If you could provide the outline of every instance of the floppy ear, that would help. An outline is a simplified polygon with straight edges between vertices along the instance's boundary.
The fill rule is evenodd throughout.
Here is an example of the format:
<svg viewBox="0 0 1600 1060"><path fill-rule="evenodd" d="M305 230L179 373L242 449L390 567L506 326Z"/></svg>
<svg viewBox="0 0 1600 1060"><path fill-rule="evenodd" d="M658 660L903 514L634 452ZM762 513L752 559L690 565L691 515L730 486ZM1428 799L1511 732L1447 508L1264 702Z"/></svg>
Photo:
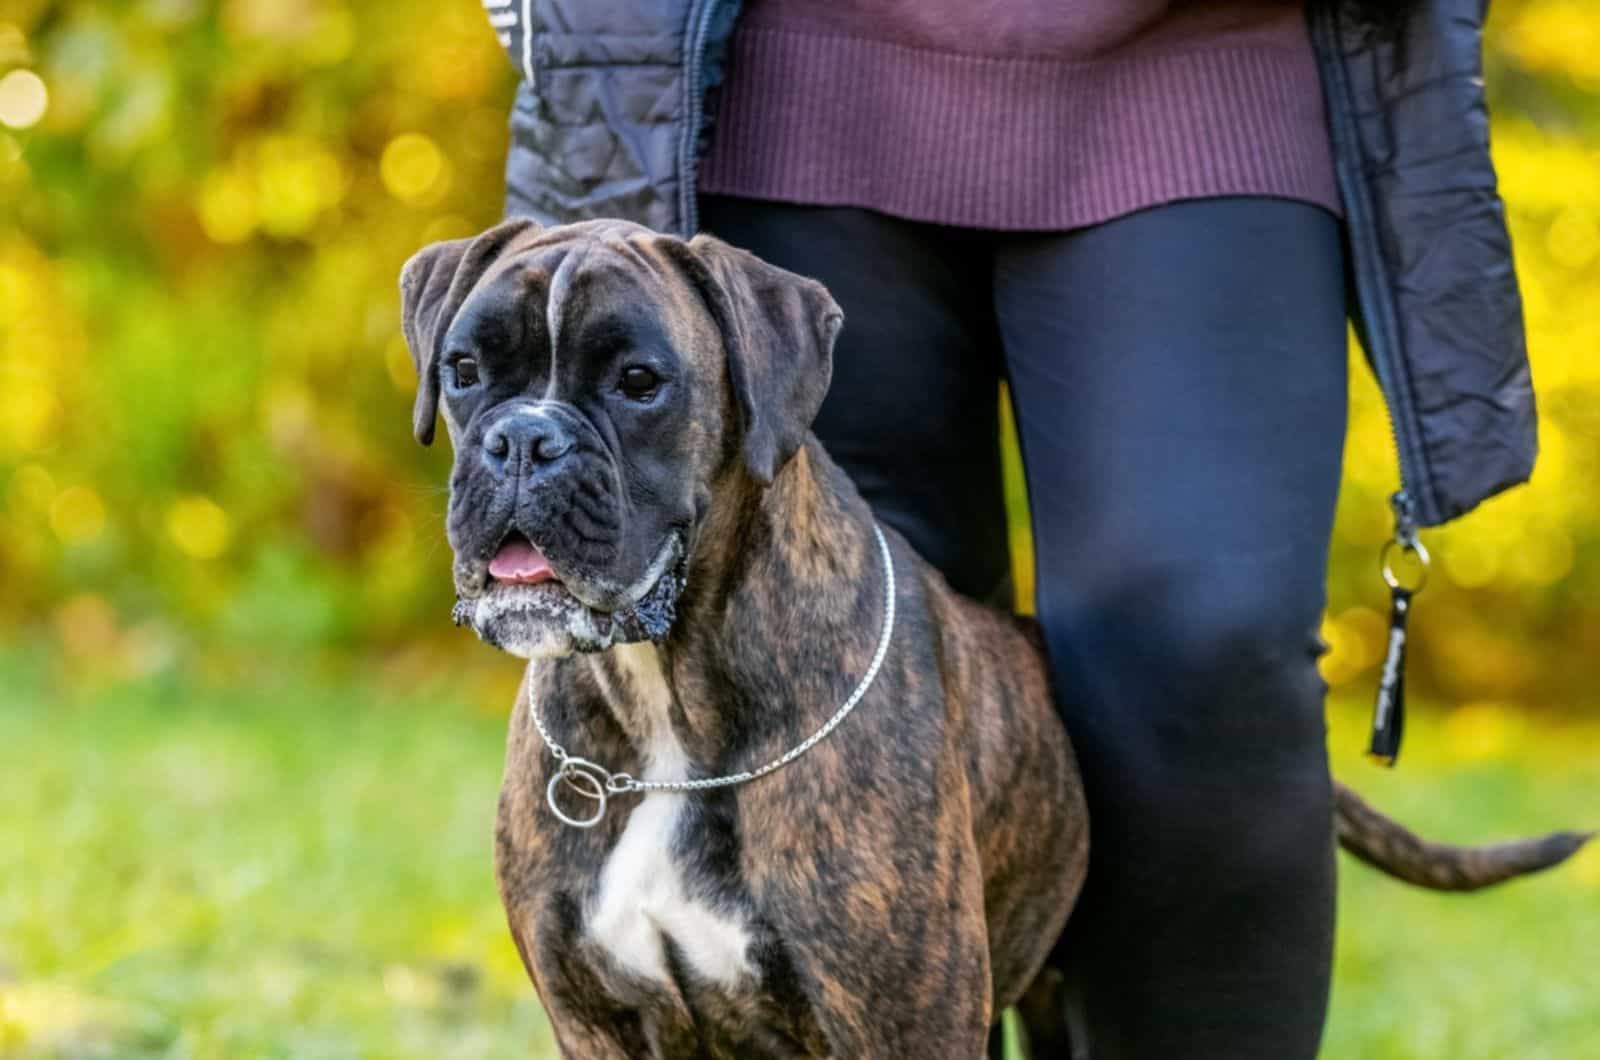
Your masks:
<svg viewBox="0 0 1600 1060"><path fill-rule="evenodd" d="M401 271L402 328L419 378L413 417L414 435L425 446L433 441L440 389L439 367L445 333L476 282L513 239L526 232L542 230L534 222L520 218L501 223L476 237L438 242L421 249L406 262Z"/></svg>
<svg viewBox="0 0 1600 1060"><path fill-rule="evenodd" d="M684 245L699 268L690 268L723 335L729 376L740 411L743 430L743 455L748 470L759 481L767 485L801 446L825 396L830 381L833 344L843 322L842 312L823 284L779 268L711 236L699 235Z"/></svg>
<svg viewBox="0 0 1600 1060"><path fill-rule="evenodd" d="M448 291L471 239L458 239L431 244L414 254L402 268L400 279L402 310L402 327L418 376L418 383L413 415L413 434L422 445L429 445L433 440L439 395L439 346L444 328L454 314L444 312Z"/></svg>

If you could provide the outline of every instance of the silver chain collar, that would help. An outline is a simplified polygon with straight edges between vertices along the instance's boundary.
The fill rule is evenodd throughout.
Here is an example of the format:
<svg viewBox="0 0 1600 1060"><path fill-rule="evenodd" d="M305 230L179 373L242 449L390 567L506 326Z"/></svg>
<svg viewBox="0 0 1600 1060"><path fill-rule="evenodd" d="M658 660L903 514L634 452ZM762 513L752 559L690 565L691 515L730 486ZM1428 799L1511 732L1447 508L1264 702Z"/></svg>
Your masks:
<svg viewBox="0 0 1600 1060"><path fill-rule="evenodd" d="M739 785L765 776L796 760L829 735L850 714L874 682L887 655L895 620L895 573L890 551L880 527L874 522L873 529L885 574L884 612L882 628L875 654L857 686L836 712L805 741L758 768L716 777L670 781L639 780L626 773L615 773L588 759L571 754L551 736L543 721L529 683L528 712L533 725L559 765L546 787L547 804L559 820L572 827L587 828L597 825L604 816L610 796L638 792L689 792ZM597 804L591 817L573 817L561 809L556 796L557 786L563 783L581 797Z"/></svg>

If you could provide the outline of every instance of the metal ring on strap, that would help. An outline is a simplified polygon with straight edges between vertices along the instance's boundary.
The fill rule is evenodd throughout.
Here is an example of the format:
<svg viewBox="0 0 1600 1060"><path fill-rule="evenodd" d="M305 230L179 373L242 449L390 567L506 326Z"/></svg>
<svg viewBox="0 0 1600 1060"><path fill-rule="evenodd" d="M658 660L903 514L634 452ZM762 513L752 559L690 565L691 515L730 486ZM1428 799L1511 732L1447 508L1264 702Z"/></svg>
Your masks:
<svg viewBox="0 0 1600 1060"><path fill-rule="evenodd" d="M1431 557L1425 546L1414 536L1408 540L1392 539L1386 543L1380 554L1380 569L1385 583L1392 589L1402 589L1411 593L1420 592L1427 583ZM1418 565L1418 576L1415 585L1406 586L1394 566L1395 558L1405 555L1414 555Z"/></svg>
<svg viewBox="0 0 1600 1060"><path fill-rule="evenodd" d="M599 823L606 811L608 799L608 787L602 767L581 758L569 757L564 759L547 784L547 803L554 814L564 823L577 828L590 828ZM576 817L563 810L557 797L558 784L562 784L584 798L597 804L589 817Z"/></svg>

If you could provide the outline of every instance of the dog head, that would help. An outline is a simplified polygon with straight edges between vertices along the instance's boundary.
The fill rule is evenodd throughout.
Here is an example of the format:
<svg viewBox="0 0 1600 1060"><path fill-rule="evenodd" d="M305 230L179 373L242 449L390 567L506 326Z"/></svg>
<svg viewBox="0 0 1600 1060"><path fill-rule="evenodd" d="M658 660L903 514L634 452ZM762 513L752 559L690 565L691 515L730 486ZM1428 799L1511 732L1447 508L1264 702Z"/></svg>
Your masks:
<svg viewBox="0 0 1600 1060"><path fill-rule="evenodd" d="M689 554L714 492L737 477L768 485L801 445L829 384L832 344L843 317L825 288L704 235L685 241L623 222L593 221L552 228L513 219L474 238L435 243L413 256L401 273L403 327L419 376L413 423L417 440L429 445L441 415L455 449L446 529L454 553L455 617L491 644L526 658L603 649L614 643L664 638L671 625Z"/></svg>

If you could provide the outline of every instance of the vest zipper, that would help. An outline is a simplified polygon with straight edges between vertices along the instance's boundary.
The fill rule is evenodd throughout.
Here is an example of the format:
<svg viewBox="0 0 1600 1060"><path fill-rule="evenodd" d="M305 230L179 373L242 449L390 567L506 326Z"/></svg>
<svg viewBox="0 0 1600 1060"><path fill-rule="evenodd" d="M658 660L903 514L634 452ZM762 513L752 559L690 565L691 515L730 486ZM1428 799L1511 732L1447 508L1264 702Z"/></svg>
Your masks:
<svg viewBox="0 0 1600 1060"><path fill-rule="evenodd" d="M1346 214L1346 228L1357 300L1365 326L1364 345L1384 398L1392 440L1398 460L1400 487L1390 500L1394 513L1394 538L1380 553L1380 567L1391 596L1390 633L1378 686L1368 755L1381 764L1392 766L1398 756L1404 724L1404 675L1409 618L1414 597L1425 583L1428 554L1417 537L1419 524L1433 525L1442 520L1431 489L1407 372L1401 359L1396 308L1388 286L1388 275L1374 223L1374 204L1361 167L1360 132L1355 119L1356 104L1344 59L1339 23L1338 0L1320 0L1310 5L1310 29L1324 88L1335 172ZM1409 586L1390 564L1396 552L1410 555L1419 566L1420 578Z"/></svg>
<svg viewBox="0 0 1600 1060"><path fill-rule="evenodd" d="M1353 114L1355 106L1340 43L1336 0L1312 3L1311 29L1324 85L1336 176L1346 213L1346 226L1358 302L1366 325L1364 344L1385 399L1391 436L1398 459L1401 486L1394 499L1397 514L1405 510L1424 525L1435 525L1441 518L1431 492L1407 375L1398 355L1398 327L1394 304L1387 288L1387 272L1374 228L1371 194L1354 159L1359 157L1359 134ZM1402 526L1397 518L1397 539L1410 540L1416 526Z"/></svg>
<svg viewBox="0 0 1600 1060"><path fill-rule="evenodd" d="M718 0L693 0L687 17L685 43L686 115L679 146L679 218L680 234L685 238L693 237L698 228L698 208L695 176L697 147L704 120L702 109L704 105L703 64L711 16L718 5Z"/></svg>

